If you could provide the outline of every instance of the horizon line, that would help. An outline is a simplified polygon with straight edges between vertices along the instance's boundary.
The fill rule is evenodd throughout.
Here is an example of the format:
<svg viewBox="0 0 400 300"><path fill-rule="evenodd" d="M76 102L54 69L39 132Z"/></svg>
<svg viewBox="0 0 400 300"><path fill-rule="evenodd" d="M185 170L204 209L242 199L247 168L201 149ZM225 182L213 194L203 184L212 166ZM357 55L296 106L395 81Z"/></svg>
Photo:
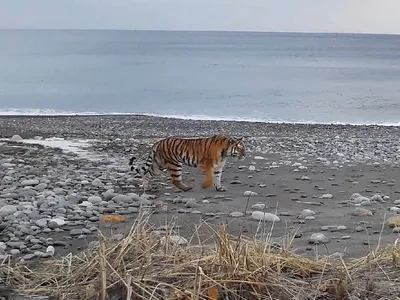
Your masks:
<svg viewBox="0 0 400 300"><path fill-rule="evenodd" d="M274 31L252 30L201 30L197 29L193 30L185 29L128 29L106 28L105 29L99 28L0 28L0 31L5 31L9 30L18 31L57 31L131 31L154 32L195 32L216 33L220 32L227 33L254 33L277 34L283 34L281 33L290 34L342 34L365 35L400 35L400 33L387 33L365 32L346 32L324 31Z"/></svg>

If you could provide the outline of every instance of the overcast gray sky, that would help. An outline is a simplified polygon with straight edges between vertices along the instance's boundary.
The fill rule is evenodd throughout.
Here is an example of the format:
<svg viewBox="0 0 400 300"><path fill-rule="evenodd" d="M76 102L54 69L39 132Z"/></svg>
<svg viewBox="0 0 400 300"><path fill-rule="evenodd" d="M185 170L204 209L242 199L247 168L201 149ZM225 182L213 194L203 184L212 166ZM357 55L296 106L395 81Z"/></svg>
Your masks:
<svg viewBox="0 0 400 300"><path fill-rule="evenodd" d="M94 29L136 29L189 30L290 31L313 32L351 32L374 33L400 33L400 0L245 0L0 0L0 28L31 28Z"/></svg>

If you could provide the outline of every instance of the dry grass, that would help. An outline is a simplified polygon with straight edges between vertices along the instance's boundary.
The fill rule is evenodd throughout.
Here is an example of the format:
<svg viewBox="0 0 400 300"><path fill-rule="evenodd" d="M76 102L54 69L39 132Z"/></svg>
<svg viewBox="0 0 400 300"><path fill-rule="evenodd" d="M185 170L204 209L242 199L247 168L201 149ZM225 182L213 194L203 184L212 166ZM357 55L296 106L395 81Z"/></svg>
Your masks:
<svg viewBox="0 0 400 300"><path fill-rule="evenodd" d="M36 263L31 266L24 264L12 264L8 261L0 265L0 275L12 287L20 293L30 295L47 295L54 299L82 300L87 299L119 299L123 300L134 299L158 300L167 299L230 299L350 299L350 295L357 295L361 298L376 299L389 295L387 299L395 299L399 292L396 281L399 276L398 261L400 250L396 245L371 253L369 256L345 262L340 259L329 257L310 259L295 254L288 249L276 249L256 239L230 236L222 225L214 234L215 245L202 246L179 246L171 242L172 230L166 230L164 241L152 232L146 217L141 217L135 221L130 231L123 240L117 242L99 233L99 249L83 252L78 255Z"/></svg>

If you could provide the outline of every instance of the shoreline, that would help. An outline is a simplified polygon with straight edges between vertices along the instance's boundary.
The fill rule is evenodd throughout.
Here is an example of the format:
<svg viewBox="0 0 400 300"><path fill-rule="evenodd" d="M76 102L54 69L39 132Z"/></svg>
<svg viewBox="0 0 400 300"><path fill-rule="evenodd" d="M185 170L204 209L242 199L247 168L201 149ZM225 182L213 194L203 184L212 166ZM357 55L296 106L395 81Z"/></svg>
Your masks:
<svg viewBox="0 0 400 300"><path fill-rule="evenodd" d="M83 113L81 114L59 114L17 114L13 115L3 114L5 115L0 114L0 119L26 119L33 118L40 119L55 118L59 119L72 118L125 118L144 118L165 119L173 121L208 122L217 122L240 123L246 123L262 125L275 125L296 126L319 127L329 126L346 127L375 127L396 128L400 128L400 120L397 124L385 123L365 123L367 124L359 123L327 122L301 121L268 121L252 119L237 119L226 117L217 118L219 117L195 116L189 117L170 115L163 115L135 113L106 113L102 114L98 113L88 114Z"/></svg>

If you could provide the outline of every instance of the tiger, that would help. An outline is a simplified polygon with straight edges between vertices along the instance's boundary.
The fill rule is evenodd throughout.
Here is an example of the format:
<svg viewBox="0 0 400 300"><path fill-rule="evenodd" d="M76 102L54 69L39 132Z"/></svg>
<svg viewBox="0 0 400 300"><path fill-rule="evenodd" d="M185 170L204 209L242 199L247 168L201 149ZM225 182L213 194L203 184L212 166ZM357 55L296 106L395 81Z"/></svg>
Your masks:
<svg viewBox="0 0 400 300"><path fill-rule="evenodd" d="M153 145L146 161L140 165L136 167L132 164L137 157L132 156L129 161L130 169L138 175L142 175L143 188L145 192L149 187L150 179L161 171L167 170L171 178L172 184L179 189L185 192L193 188L182 182L182 168L184 164L190 167L199 167L204 172L205 180L202 184L202 188L206 189L210 187L214 184L216 191L223 192L227 190L226 186L221 185L221 175L228 156L235 157L242 159L245 157L246 153L243 137L235 139L224 135L215 135L211 137L201 138L185 138L169 137L158 141Z"/></svg>

